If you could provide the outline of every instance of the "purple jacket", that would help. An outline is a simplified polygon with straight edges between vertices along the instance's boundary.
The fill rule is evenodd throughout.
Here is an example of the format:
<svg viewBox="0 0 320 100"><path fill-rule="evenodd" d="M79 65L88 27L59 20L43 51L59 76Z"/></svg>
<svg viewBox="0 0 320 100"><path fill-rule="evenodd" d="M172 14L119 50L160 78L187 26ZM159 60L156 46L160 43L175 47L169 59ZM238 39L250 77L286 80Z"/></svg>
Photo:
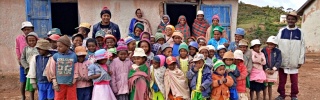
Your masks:
<svg viewBox="0 0 320 100"><path fill-rule="evenodd" d="M201 86L206 90L202 91L202 96L205 97L210 97L211 88L210 87L212 84L212 76L211 71L209 66L205 64L203 69L202 76L202 82ZM192 67L189 71L188 70L187 77L189 80L191 89L194 90L196 89L196 85L198 76L198 72L195 72L194 70L194 66L192 66Z"/></svg>

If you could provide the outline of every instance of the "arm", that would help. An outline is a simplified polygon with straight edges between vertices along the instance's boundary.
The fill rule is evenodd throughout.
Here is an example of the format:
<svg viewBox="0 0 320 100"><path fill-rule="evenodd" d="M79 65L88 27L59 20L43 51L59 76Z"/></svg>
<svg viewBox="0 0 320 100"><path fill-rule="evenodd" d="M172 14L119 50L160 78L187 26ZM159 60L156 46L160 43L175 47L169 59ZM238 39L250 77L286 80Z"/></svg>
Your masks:
<svg viewBox="0 0 320 100"><path fill-rule="evenodd" d="M36 78L36 55L33 55L30 60L29 63L29 72L28 72L26 77L31 78Z"/></svg>
<svg viewBox="0 0 320 100"><path fill-rule="evenodd" d="M304 64L305 60L305 46L304 37L302 33L300 34L302 34L301 39L300 53L299 60L298 64ZM301 67L300 65L299 67Z"/></svg>
<svg viewBox="0 0 320 100"><path fill-rule="evenodd" d="M96 79L100 77L101 73L101 72L100 68L96 68L98 67L94 64L91 64L88 69L88 75L89 77L87 78L92 79Z"/></svg>
<svg viewBox="0 0 320 100"><path fill-rule="evenodd" d="M116 85L117 81L116 79L117 73L116 72L117 68L116 70L116 66L115 62L112 62L110 65L110 71L112 71L113 75L111 75L111 84L110 84L112 89L115 94L119 93L118 92L117 83Z"/></svg>
<svg viewBox="0 0 320 100"><path fill-rule="evenodd" d="M223 82L220 78L220 80L215 80L213 77L212 80L213 78L212 85L213 88L218 87L222 84L223 84Z"/></svg>
<svg viewBox="0 0 320 100"><path fill-rule="evenodd" d="M26 47L25 47L22 54L20 62L22 66L23 68L24 66L24 70L25 69L29 68L29 65L27 61L26 54Z"/></svg>
<svg viewBox="0 0 320 100"><path fill-rule="evenodd" d="M277 69L277 71L280 67L282 62L282 58L281 51L279 49L277 53L277 58L274 60L276 61L275 66Z"/></svg>
<svg viewBox="0 0 320 100"><path fill-rule="evenodd" d="M252 58L252 57L253 56L249 56L247 70L250 75L253 65Z"/></svg>
<svg viewBox="0 0 320 100"><path fill-rule="evenodd" d="M265 54L265 58L269 58L267 56L266 50L265 52L265 48L264 47L261 51L261 53ZM270 64L266 64L264 65L263 66L263 70L265 70L271 66L267 66Z"/></svg>
<svg viewBox="0 0 320 100"><path fill-rule="evenodd" d="M232 78L233 77L227 76L226 77L227 82L226 80L225 84L226 85L229 87L231 87L232 86L234 82Z"/></svg>
<svg viewBox="0 0 320 100"><path fill-rule="evenodd" d="M187 73L187 78L190 80L192 80L193 76L198 72L194 72L194 67L192 67Z"/></svg>
<svg viewBox="0 0 320 100"><path fill-rule="evenodd" d="M95 34L97 31L96 27L98 26L94 25L93 25L92 38L95 39Z"/></svg>
<svg viewBox="0 0 320 100"><path fill-rule="evenodd" d="M236 69L232 72L231 72L235 77L239 77L240 76L240 72L238 68L236 66Z"/></svg>
<svg viewBox="0 0 320 100"><path fill-rule="evenodd" d="M20 63L20 59L21 55L20 52L20 48L18 47L20 47L19 43L18 38L16 38L15 43L16 49L16 53L19 65Z"/></svg>
<svg viewBox="0 0 320 100"><path fill-rule="evenodd" d="M241 71L240 70L240 75L241 76L237 77L237 80L241 80L246 79L246 78L248 74L246 67L243 65L242 67L238 67L242 69L240 69ZM241 66L241 65L240 64L240 66Z"/></svg>
<svg viewBox="0 0 320 100"><path fill-rule="evenodd" d="M210 88L210 86L212 83L212 75L213 74L210 73L203 75L206 76L202 78L207 80L204 80L201 85L204 89L206 89Z"/></svg>
<svg viewBox="0 0 320 100"><path fill-rule="evenodd" d="M266 58L264 54L262 52L263 57L262 55L263 62L262 60L261 63L262 65L266 65Z"/></svg>
<svg viewBox="0 0 320 100"><path fill-rule="evenodd" d="M120 40L121 36L121 33L119 29L118 25L115 26L116 32L115 36L117 40Z"/></svg>

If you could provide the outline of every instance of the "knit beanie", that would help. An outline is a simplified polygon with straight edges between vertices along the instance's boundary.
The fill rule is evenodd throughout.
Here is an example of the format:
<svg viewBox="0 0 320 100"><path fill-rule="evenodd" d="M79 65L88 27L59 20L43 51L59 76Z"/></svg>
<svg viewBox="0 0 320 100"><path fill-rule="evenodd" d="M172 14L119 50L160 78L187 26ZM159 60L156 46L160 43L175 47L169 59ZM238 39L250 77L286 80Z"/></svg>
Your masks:
<svg viewBox="0 0 320 100"><path fill-rule="evenodd" d="M213 15L212 20L216 19L219 20L220 20L219 16L216 14L217 15Z"/></svg>
<svg viewBox="0 0 320 100"><path fill-rule="evenodd" d="M220 60L216 61L216 63L214 65L214 70L215 72L217 68L221 66L225 66L225 63L221 60Z"/></svg>
<svg viewBox="0 0 320 100"><path fill-rule="evenodd" d="M140 39L142 39L142 37L144 34L148 34L149 35L149 39L150 41L151 34L148 32L142 32L140 35Z"/></svg>
<svg viewBox="0 0 320 100"><path fill-rule="evenodd" d="M37 40L38 38L38 37L37 33L33 32L30 32L25 38L27 42L27 38L28 36L32 36L36 37Z"/></svg>
<svg viewBox="0 0 320 100"><path fill-rule="evenodd" d="M179 47L179 52L181 49L185 49L188 53L189 51L188 45L184 42L182 43L181 43Z"/></svg>
<svg viewBox="0 0 320 100"><path fill-rule="evenodd" d="M161 48L161 52L162 52L167 48L173 48L169 45L171 44L166 43L162 45Z"/></svg>
<svg viewBox="0 0 320 100"><path fill-rule="evenodd" d="M182 42L184 39L184 38L183 34L179 31L175 31L172 36L173 37L178 36L182 38Z"/></svg>
<svg viewBox="0 0 320 100"><path fill-rule="evenodd" d="M127 46L123 39L120 39L117 43L118 47L116 49L117 51L128 50Z"/></svg>
<svg viewBox="0 0 320 100"><path fill-rule="evenodd" d="M223 59L234 59L234 54L230 51L229 51L225 53L223 57Z"/></svg>
<svg viewBox="0 0 320 100"><path fill-rule="evenodd" d="M139 28L140 29L143 31L144 31L144 27L143 23L139 22L138 21L135 25L135 28Z"/></svg>
<svg viewBox="0 0 320 100"><path fill-rule="evenodd" d="M160 67L165 65L165 61L166 59L164 55L157 55L160 59Z"/></svg>
<svg viewBox="0 0 320 100"><path fill-rule="evenodd" d="M61 37L57 40L57 42L61 42L62 43L68 47L72 46L71 45L71 42L68 36L66 35L65 35Z"/></svg>
<svg viewBox="0 0 320 100"><path fill-rule="evenodd" d="M109 7L103 7L103 8L100 14L100 16L101 18L103 14L109 14L111 19L111 13L109 9L107 8Z"/></svg>
<svg viewBox="0 0 320 100"><path fill-rule="evenodd" d="M164 38L166 37L162 34L164 33L158 32L155 34L155 41L156 43L159 39Z"/></svg>
<svg viewBox="0 0 320 100"><path fill-rule="evenodd" d="M127 45L131 42L136 40L135 39L129 36L124 39L126 45Z"/></svg>
<svg viewBox="0 0 320 100"><path fill-rule="evenodd" d="M111 34L106 34L104 40L105 41L108 39L113 39L115 43L116 41L117 43L117 39Z"/></svg>

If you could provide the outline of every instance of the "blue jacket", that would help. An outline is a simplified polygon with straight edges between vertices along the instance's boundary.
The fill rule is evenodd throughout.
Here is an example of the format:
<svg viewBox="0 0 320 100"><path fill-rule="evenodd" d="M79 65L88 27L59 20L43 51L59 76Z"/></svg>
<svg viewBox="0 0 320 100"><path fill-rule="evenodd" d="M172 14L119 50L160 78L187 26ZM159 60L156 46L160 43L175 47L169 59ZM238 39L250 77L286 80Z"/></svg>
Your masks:
<svg viewBox="0 0 320 100"><path fill-rule="evenodd" d="M202 91L202 96L205 97L210 97L211 88L210 87L212 84L212 76L211 71L209 66L205 64L203 69L202 76L202 80L201 84L202 82L201 86L206 90ZM198 76L198 72L195 72L194 69L195 66L194 66L188 71L187 76L187 78L192 81L190 81L190 86L192 90L195 90L196 89L196 85Z"/></svg>
<svg viewBox="0 0 320 100"><path fill-rule="evenodd" d="M112 32L112 35L116 37L117 41L118 40L121 38L121 35L118 25L112 22L110 22L109 26L109 30L113 31ZM92 38L95 38L95 33L100 30L101 30L101 22L98 23L93 26Z"/></svg>
<svg viewBox="0 0 320 100"><path fill-rule="evenodd" d="M224 38L220 38L220 40L218 41L213 38L208 41L208 45L211 45L215 47L215 50L218 50L218 45L223 45L224 43L228 43L228 40Z"/></svg>
<svg viewBox="0 0 320 100"><path fill-rule="evenodd" d="M272 49L271 54L271 64L269 63L270 61L269 62L269 57L266 50L266 47L262 49L262 51L264 54L266 59L266 63L263 67L263 68L265 71L268 67L268 69L273 69L271 68L276 67L278 69L280 68L282 61L281 51L277 48Z"/></svg>
<svg viewBox="0 0 320 100"><path fill-rule="evenodd" d="M36 58L36 78L38 83L49 83L47 77L43 75L45 69L48 61L49 59L49 58L53 55L49 54L45 56L37 55Z"/></svg>

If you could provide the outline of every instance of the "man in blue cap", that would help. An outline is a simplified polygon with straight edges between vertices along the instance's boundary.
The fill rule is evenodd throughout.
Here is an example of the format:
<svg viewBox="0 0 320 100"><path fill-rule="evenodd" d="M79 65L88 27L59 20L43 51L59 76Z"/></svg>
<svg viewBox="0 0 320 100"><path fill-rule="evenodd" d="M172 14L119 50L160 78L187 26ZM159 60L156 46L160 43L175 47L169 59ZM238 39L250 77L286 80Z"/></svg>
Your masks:
<svg viewBox="0 0 320 100"><path fill-rule="evenodd" d="M243 40L245 35L245 30L242 28L237 28L235 34L235 41L231 42L228 48L228 52L229 51L231 50L233 52L237 49L239 42L242 38Z"/></svg>

